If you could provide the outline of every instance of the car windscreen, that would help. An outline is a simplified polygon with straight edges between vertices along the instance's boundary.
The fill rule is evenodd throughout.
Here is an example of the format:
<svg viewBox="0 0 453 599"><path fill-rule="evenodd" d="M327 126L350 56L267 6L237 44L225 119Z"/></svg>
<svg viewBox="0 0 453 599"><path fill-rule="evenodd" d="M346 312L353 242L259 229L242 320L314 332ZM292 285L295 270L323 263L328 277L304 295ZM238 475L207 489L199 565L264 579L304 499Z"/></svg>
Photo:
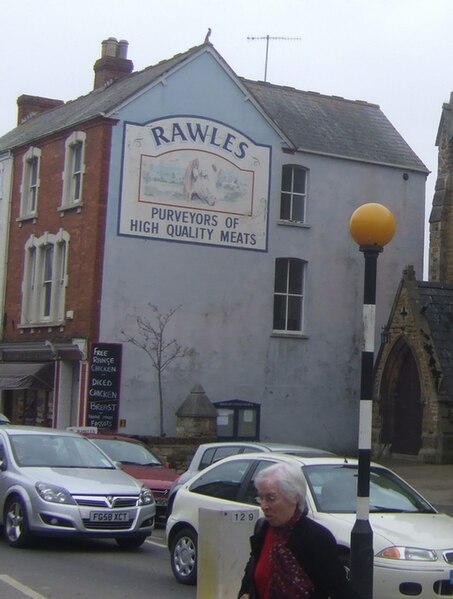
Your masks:
<svg viewBox="0 0 453 599"><path fill-rule="evenodd" d="M114 469L115 465L95 446L86 438L80 437L39 434L15 434L10 436L10 441L15 461L21 467L49 467L72 468L101 468Z"/></svg>
<svg viewBox="0 0 453 599"><path fill-rule="evenodd" d="M163 465L159 459L144 445L116 439L104 439L92 438L92 441L102 449L112 460L126 464L130 464L154 467L162 467Z"/></svg>
<svg viewBox="0 0 453 599"><path fill-rule="evenodd" d="M336 513L355 513L357 502L357 466L346 464L335 465L325 464L304 466L303 470L317 509L321 512ZM435 513L434 508L409 486L392 472L384 468L372 467L370 471L370 486L369 499L370 513L400 512L419 513Z"/></svg>

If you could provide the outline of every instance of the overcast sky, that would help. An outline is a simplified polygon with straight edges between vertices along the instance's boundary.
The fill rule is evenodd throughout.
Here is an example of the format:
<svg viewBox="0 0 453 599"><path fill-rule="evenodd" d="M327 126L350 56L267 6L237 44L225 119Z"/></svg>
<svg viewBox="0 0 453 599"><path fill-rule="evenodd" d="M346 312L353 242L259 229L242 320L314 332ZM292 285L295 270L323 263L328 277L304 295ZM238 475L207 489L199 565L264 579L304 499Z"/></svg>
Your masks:
<svg viewBox="0 0 453 599"><path fill-rule="evenodd" d="M210 41L237 74L253 79L264 79L266 48L266 36L285 39L269 39L267 80L274 83L378 104L392 123L431 171L427 185L427 216L430 208L437 169L437 151L435 141L443 102L448 101L453 87L453 0L77 0L0 0L1 14L0 52L3 58L0 64L0 136L16 125L16 98L23 93L67 100L89 93L93 84L93 64L100 55L102 40L111 36L129 41L128 56L139 70L202 43L209 26L212 30Z"/></svg>

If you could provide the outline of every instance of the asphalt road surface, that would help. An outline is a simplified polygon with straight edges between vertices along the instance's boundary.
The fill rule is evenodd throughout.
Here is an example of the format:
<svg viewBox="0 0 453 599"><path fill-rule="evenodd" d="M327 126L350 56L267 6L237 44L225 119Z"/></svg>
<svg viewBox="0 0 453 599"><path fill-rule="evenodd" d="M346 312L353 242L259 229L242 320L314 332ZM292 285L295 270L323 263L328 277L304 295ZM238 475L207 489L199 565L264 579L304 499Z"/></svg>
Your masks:
<svg viewBox="0 0 453 599"><path fill-rule="evenodd" d="M170 566L168 551L165 546L163 529L156 529L147 542L138 551L127 551L120 549L113 540L85 541L40 540L31 549L14 549L9 547L4 540L0 540L0 599L137 599L137 597L153 597L157 599L196 599L196 587L190 587L178 584L173 577Z"/></svg>

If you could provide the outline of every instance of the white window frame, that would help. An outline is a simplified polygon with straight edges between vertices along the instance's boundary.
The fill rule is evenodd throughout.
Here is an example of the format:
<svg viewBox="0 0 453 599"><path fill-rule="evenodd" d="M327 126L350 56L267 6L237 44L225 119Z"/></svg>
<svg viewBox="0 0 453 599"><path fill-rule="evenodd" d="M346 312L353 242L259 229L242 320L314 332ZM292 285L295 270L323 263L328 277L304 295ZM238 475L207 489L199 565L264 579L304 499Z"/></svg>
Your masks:
<svg viewBox="0 0 453 599"><path fill-rule="evenodd" d="M307 188L308 175L308 171L304 166L293 164L283 164L282 169L280 207L280 222L300 223L304 224L306 220ZM304 173L304 185L303 189L295 189L295 171L300 171ZM290 178L290 184L289 189L283 189L283 182L284 178L283 174L286 169L291 169ZM303 208L297 206L301 204Z"/></svg>
<svg viewBox="0 0 453 599"><path fill-rule="evenodd" d="M68 264L68 250L70 235L61 229L57 234L46 233L39 238L32 235L25 244L25 253L24 276L22 287L22 302L21 327L27 327L49 325L60 325L64 322L66 289L68 282L67 268Z"/></svg>
<svg viewBox="0 0 453 599"><path fill-rule="evenodd" d="M36 147L30 147L24 155L23 160L22 181L20 191L21 195L20 210L20 218L32 218L37 216L38 199L40 184L41 150Z"/></svg>
<svg viewBox="0 0 453 599"><path fill-rule="evenodd" d="M82 131L75 131L65 140L65 159L64 170L62 175L63 183L63 191L61 205L61 209L76 207L81 205L83 200L83 182L85 171L85 157L86 133Z"/></svg>
<svg viewBox="0 0 453 599"><path fill-rule="evenodd" d="M275 259L274 292L273 323L273 330L277 332L290 333L292 334L303 333L304 327L304 306L305 294L306 262L298 258L284 257L280 257ZM283 326L276 326L283 320ZM292 320L295 320L295 325L291 325ZM295 313L297 313L297 317L293 318Z"/></svg>

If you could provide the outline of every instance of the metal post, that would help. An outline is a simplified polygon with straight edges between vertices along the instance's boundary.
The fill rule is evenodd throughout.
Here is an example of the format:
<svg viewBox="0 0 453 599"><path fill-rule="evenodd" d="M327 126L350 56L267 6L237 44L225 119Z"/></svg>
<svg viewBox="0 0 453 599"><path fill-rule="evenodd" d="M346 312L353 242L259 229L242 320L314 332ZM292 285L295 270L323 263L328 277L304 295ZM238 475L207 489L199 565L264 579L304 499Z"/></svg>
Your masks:
<svg viewBox="0 0 453 599"><path fill-rule="evenodd" d="M265 66L264 73L264 81L267 82L268 59L269 51L269 44L270 40L300 40L300 37L280 37L267 35L265 36L248 36L247 39L250 40L266 40Z"/></svg>
<svg viewBox="0 0 453 599"><path fill-rule="evenodd" d="M266 49L265 60L265 64L264 81L267 82L267 73L268 61L269 43L270 36L268 34L266 37Z"/></svg>
<svg viewBox="0 0 453 599"><path fill-rule="evenodd" d="M358 470L357 495L357 505L356 520L351 533L351 552L350 556L351 582L361 599L372 599L373 585L373 533L369 520L369 499L371 448L373 379L374 359L375 317L377 260L379 253L383 251L383 246L361 246L360 249L364 254L365 261L364 280L363 313L363 336L361 378L361 391L359 415Z"/></svg>

